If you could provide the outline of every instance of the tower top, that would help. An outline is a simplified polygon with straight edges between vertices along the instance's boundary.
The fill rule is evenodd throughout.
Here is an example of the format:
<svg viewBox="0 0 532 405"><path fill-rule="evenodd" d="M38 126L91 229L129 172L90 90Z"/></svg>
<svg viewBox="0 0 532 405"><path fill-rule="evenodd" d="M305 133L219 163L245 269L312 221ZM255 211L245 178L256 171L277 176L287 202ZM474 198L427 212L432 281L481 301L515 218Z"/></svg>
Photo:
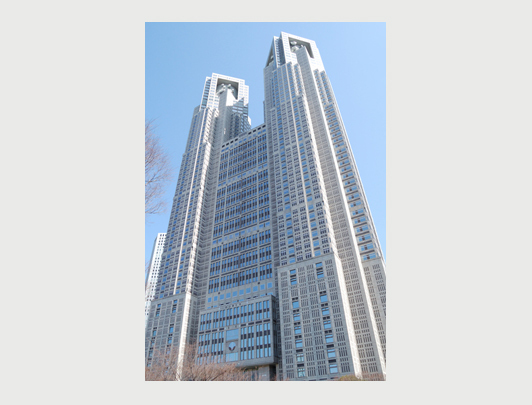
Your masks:
<svg viewBox="0 0 532 405"><path fill-rule="evenodd" d="M310 57L311 61L319 67L323 67L320 54L316 45L315 41L295 35L283 32L281 32L279 37L274 37L272 43L267 59L266 66L272 65L276 68L286 63L292 62L297 64L297 59L296 52L302 48L305 48Z"/></svg>
<svg viewBox="0 0 532 405"><path fill-rule="evenodd" d="M246 80L219 74L213 73L211 77L206 77L202 99L200 107L205 108L207 107L214 108L218 107L219 95L226 89L230 90L233 94L236 100L243 100L244 105L248 105L249 91L249 86L245 85L245 81Z"/></svg>

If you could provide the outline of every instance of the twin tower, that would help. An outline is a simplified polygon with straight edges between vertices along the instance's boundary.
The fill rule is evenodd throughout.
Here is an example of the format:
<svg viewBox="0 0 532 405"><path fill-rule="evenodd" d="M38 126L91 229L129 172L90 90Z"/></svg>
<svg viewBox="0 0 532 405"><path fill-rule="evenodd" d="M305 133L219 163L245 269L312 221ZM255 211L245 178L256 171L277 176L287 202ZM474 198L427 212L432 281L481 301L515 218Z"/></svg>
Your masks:
<svg viewBox="0 0 532 405"><path fill-rule="evenodd" d="M186 345L197 344L199 362L232 362L254 373L255 379L326 380L353 374L376 380L386 379L386 283L385 264L369 208L334 94L315 41L284 33L274 38L264 69L264 124L251 128L248 113L248 88L243 80L216 74L206 79L200 105L195 108L174 198L154 294L146 326L146 364L150 366L156 353L172 349L184 354Z"/></svg>

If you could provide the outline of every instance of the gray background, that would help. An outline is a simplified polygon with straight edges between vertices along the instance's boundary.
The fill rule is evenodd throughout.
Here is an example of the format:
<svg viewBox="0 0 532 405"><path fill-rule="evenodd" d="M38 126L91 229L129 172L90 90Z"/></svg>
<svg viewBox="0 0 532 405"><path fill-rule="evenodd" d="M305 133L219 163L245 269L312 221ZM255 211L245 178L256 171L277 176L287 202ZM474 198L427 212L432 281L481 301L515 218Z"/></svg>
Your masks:
<svg viewBox="0 0 532 405"><path fill-rule="evenodd" d="M528 186L530 138L530 24L522 2L482 3L467 1L436 2L372 2L370 6L344 2L269 3L202 3L99 1L88 3L31 1L1 5L4 60L1 68L3 117L4 223L4 340L5 397L12 403L30 403L41 400L64 404L123 403L267 403L275 395L281 403L329 403L333 401L387 403L398 400L416 404L514 402L521 399L529 350L528 275L526 234L530 224ZM145 383L143 372L143 285L138 276L144 269L143 246L142 130L144 122L144 21L266 21L386 21L387 27L387 220L388 338L387 381L383 383L278 383L268 391L257 391L256 383L171 384Z"/></svg>

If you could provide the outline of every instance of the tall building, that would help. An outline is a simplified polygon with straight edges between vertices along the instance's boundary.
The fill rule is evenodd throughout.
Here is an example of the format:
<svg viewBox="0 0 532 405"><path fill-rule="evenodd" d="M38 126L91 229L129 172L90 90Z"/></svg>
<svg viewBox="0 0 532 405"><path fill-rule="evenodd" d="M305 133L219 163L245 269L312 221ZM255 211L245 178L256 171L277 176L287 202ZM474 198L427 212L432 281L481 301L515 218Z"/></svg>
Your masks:
<svg viewBox="0 0 532 405"><path fill-rule="evenodd" d="M200 105L195 108L172 208L156 291L146 329L146 361L149 366L155 353L174 348L182 355L186 343L197 342L200 362L235 362L238 366L254 371L259 379L326 380L349 374L366 375L373 379L385 379L385 264L369 208L341 116L315 41L282 32L280 37L274 37L264 69L264 123L251 129L248 114L248 89L243 80L216 74L206 79Z"/></svg>
<svg viewBox="0 0 532 405"><path fill-rule="evenodd" d="M146 326L149 314L150 306L155 296L155 293L159 271L166 233L158 233L155 239L149 266L146 270L145 275L145 326Z"/></svg>

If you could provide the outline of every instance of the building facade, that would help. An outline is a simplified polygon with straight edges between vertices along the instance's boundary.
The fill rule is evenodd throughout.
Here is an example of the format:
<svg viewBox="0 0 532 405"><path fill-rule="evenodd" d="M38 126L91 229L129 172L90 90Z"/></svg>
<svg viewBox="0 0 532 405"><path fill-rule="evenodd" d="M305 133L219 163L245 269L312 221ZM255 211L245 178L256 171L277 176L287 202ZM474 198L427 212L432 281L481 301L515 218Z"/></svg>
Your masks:
<svg viewBox="0 0 532 405"><path fill-rule="evenodd" d="M161 259L163 251L166 233L158 233L155 239L149 265L145 273L145 327L147 324L150 307L155 295L160 266Z"/></svg>
<svg viewBox="0 0 532 405"><path fill-rule="evenodd" d="M197 342L200 362L234 361L238 366L255 371L259 379L326 380L349 374L384 380L386 375L385 358L385 264L369 208L333 91L314 41L282 32L280 37L274 37L264 70L264 123L251 129L248 114L248 89L243 80L215 74L206 79L201 103L194 111L169 223L155 295L146 328L146 361L149 366L155 353L174 348L183 354L186 343Z"/></svg>

